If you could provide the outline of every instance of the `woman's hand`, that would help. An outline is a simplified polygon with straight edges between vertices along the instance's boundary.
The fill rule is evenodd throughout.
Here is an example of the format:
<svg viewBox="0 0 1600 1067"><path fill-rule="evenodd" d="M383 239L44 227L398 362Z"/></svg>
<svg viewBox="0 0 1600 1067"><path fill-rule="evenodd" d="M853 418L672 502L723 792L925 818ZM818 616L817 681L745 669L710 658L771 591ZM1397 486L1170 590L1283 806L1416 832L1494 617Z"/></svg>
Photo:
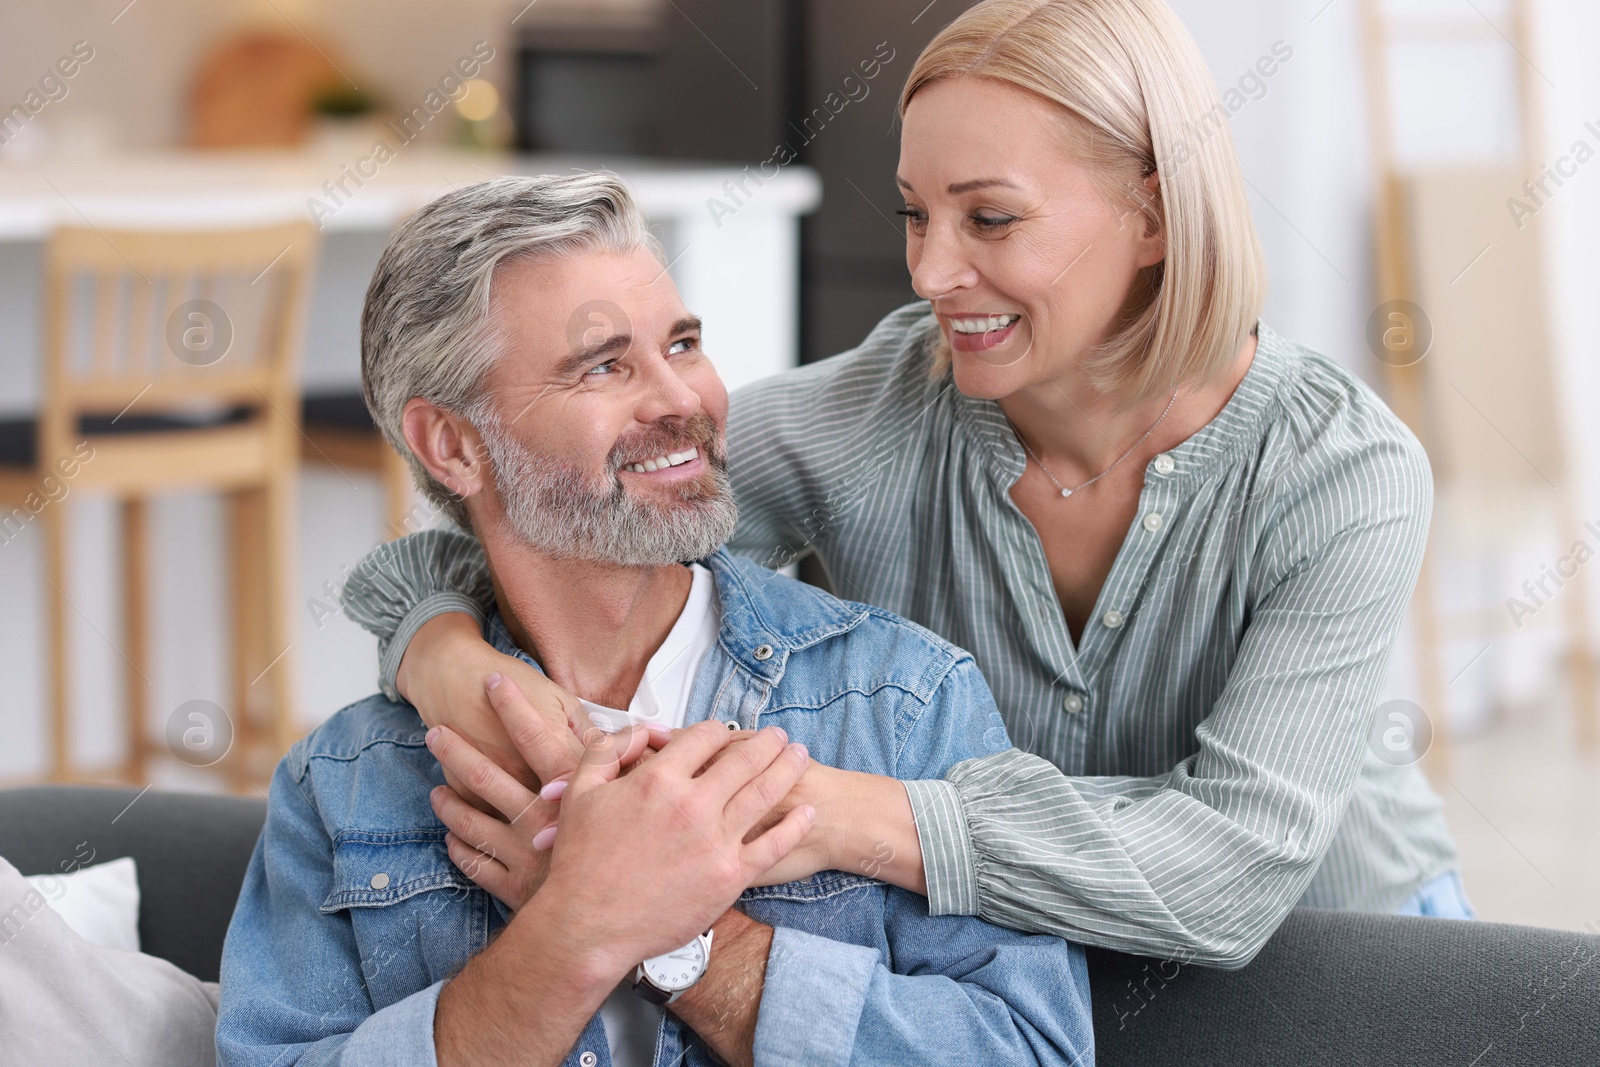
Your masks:
<svg viewBox="0 0 1600 1067"><path fill-rule="evenodd" d="M791 792L768 816L773 821L795 806L808 805L817 813L803 842L752 884L767 886L807 877L821 870L834 869L874 878L926 896L926 882L920 843L905 787L899 780L882 775L837 769L813 760Z"/></svg>
<svg viewBox="0 0 1600 1067"><path fill-rule="evenodd" d="M567 758L553 760L560 773L570 773L583 749L580 735L590 724L577 699L520 659L498 652L484 641L476 621L464 613L447 612L424 623L408 645L396 674L396 688L417 710L428 727L445 726L532 793L543 784L525 752L530 743L536 750L546 746L560 746ZM525 745L516 744L487 694L485 679L496 674L511 679L525 703L553 729L524 738ZM446 765L446 779L460 798L491 815L497 809Z"/></svg>
<svg viewBox="0 0 1600 1067"><path fill-rule="evenodd" d="M451 728L441 725L429 730L426 743L444 769L447 780L465 783L487 806L483 808L468 804L455 785L438 786L429 797L434 811L447 828L446 843L451 860L478 885L516 911L540 888L547 874L558 808L555 803L571 774L561 772L561 787L549 789L550 799L539 795ZM564 725L554 731L507 679L487 688L496 722L528 748L526 758L518 750L518 760L525 766L538 765L555 779L558 765L572 758L553 742L552 732L571 736ZM648 729L624 731L590 748L587 759L614 758L629 770L647 750ZM557 757L557 765L549 762L552 754Z"/></svg>

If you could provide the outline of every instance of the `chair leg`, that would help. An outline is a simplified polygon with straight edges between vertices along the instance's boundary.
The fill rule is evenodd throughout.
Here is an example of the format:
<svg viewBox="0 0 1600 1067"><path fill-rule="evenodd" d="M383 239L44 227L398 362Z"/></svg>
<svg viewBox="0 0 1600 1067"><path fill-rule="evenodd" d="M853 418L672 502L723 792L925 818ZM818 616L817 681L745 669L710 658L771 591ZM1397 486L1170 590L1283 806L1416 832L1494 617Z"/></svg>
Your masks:
<svg viewBox="0 0 1600 1067"><path fill-rule="evenodd" d="M67 657L68 639L67 567L66 562L68 529L67 500L61 500L46 505L40 515L44 544L46 586L42 592L45 603L47 656L50 693L49 701L50 717L49 745L50 778L55 781L69 781L72 777L70 722L71 694L68 682Z"/></svg>
<svg viewBox="0 0 1600 1067"><path fill-rule="evenodd" d="M124 774L133 784L144 784L148 771L149 742L148 738L149 674L148 640L147 511L145 500L132 496L121 503L125 679L124 687L128 745Z"/></svg>
<svg viewBox="0 0 1600 1067"><path fill-rule="evenodd" d="M1451 772L1451 740L1443 662L1444 648L1440 633L1437 602L1435 598L1432 538L1422 560L1412 602L1415 609L1419 672L1425 713L1430 719L1432 730L1432 743L1423 760L1423 766L1430 779L1436 783L1448 780Z"/></svg>
<svg viewBox="0 0 1600 1067"><path fill-rule="evenodd" d="M264 494L259 490L242 490L228 495L229 535L229 599L231 619L230 634L232 654L229 713L233 731L233 747L225 761L234 791L244 792L255 778L252 771L257 735L251 697L255 691L251 683L268 663L260 652L265 643L260 609L264 598L261 581L264 533Z"/></svg>
<svg viewBox="0 0 1600 1067"><path fill-rule="evenodd" d="M294 565L296 542L295 504L296 482L294 465L290 463L270 476L264 496L265 508L264 583L263 616L270 660L261 682L270 684L270 770L301 734L295 705L297 690L296 654L293 629Z"/></svg>
<svg viewBox="0 0 1600 1067"><path fill-rule="evenodd" d="M1586 575L1581 564L1568 583L1572 587L1564 591L1566 618L1567 664L1577 741L1584 752L1593 753L1600 745L1600 714L1597 709L1596 651L1593 642ZM1560 506L1560 529L1578 529L1577 513L1569 497L1563 494Z"/></svg>

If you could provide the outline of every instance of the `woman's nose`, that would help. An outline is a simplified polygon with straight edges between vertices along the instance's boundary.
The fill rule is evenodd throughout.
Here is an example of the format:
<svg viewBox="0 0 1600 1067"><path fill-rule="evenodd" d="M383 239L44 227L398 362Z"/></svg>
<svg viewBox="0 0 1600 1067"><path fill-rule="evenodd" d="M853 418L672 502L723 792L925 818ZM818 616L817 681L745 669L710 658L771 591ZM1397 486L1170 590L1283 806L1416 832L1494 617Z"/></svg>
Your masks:
<svg viewBox="0 0 1600 1067"><path fill-rule="evenodd" d="M920 298L931 300L942 297L958 289L971 286L976 281L976 273L963 254L957 236L935 231L932 227L924 238L911 271L913 289Z"/></svg>

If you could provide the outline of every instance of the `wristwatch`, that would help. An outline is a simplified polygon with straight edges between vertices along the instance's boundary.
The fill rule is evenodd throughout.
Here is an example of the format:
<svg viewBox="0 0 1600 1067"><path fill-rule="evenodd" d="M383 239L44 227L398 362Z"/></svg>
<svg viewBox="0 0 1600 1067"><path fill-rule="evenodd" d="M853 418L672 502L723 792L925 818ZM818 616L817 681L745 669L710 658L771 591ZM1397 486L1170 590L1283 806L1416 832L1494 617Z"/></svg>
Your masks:
<svg viewBox="0 0 1600 1067"><path fill-rule="evenodd" d="M636 994L652 1004L665 1005L675 1001L704 975L708 967L714 931L709 929L682 948L642 961L635 969L631 987Z"/></svg>

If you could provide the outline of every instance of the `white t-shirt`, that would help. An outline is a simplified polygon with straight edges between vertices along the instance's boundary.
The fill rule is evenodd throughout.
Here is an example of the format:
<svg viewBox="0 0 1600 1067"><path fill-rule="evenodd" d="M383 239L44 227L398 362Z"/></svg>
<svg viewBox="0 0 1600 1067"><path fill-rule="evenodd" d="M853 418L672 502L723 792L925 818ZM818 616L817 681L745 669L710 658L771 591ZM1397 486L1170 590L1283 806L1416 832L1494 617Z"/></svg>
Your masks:
<svg viewBox="0 0 1600 1067"><path fill-rule="evenodd" d="M595 726L614 733L630 723L660 722L674 729L684 724L689 696L701 659L717 640L721 617L712 574L700 564L691 564L692 585L682 613L647 665L639 687L626 710L605 707L579 698ZM631 974L608 997L600 1009L612 1058L617 1067L648 1067L653 1063L657 1033L665 1009L647 1002L631 991Z"/></svg>

